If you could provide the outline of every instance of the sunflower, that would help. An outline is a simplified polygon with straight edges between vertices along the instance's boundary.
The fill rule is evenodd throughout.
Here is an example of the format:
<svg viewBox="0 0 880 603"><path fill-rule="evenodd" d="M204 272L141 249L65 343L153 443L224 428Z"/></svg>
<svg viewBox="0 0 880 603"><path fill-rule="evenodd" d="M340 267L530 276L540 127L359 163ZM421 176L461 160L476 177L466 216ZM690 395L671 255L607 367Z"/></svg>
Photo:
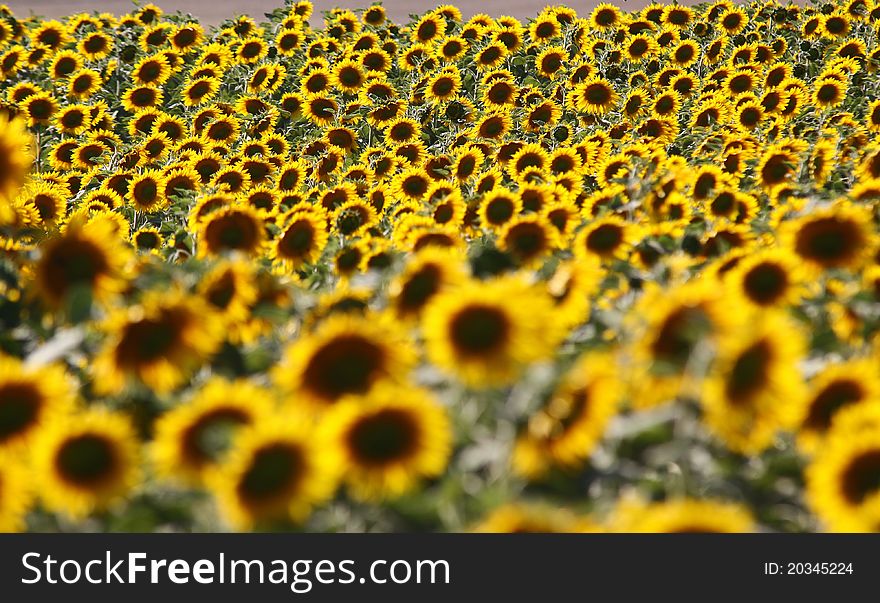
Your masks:
<svg viewBox="0 0 880 603"><path fill-rule="evenodd" d="M35 436L41 432L46 424L58 417L62 417L69 413L73 407L75 390L63 367L56 365L28 366L17 359L0 354L0 452L11 452L18 453L32 444ZM5 495L0 497L0 501L5 500Z"/></svg>
<svg viewBox="0 0 880 603"><path fill-rule="evenodd" d="M21 102L20 107L23 114L27 119L27 125L30 127L49 124L58 109L58 102L51 93L45 92L38 92L27 97Z"/></svg>
<svg viewBox="0 0 880 603"><path fill-rule="evenodd" d="M757 531L754 521L749 511L740 504L715 500L678 499L648 504L632 501L625 501L619 505L612 520L612 526L616 532L665 533L745 533Z"/></svg>
<svg viewBox="0 0 880 603"><path fill-rule="evenodd" d="M585 322L590 316L590 297L597 291L602 274L601 267L597 259L590 261L585 258L561 262L546 283L546 289L553 301L556 309L557 320L568 328Z"/></svg>
<svg viewBox="0 0 880 603"><path fill-rule="evenodd" d="M573 468L578 466L589 456L604 432L617 407L620 387L615 378L615 368L610 357L599 354L591 354L581 357L550 395L542 407L528 417L527 424L523 427L514 447L512 462L515 471L531 479L542 477L551 467Z"/></svg>
<svg viewBox="0 0 880 603"><path fill-rule="evenodd" d="M131 380L140 381L158 393L166 393L181 385L189 375L213 354L222 342L223 324L209 304L197 296L187 296L182 292L174 290L168 293L149 292L141 304L114 311L103 326L108 335L103 348L93 362L94 388L97 392L110 393L120 392Z"/></svg>
<svg viewBox="0 0 880 603"><path fill-rule="evenodd" d="M293 210L279 219L282 230L271 245L270 257L290 270L295 270L305 264L314 264L321 256L328 240L327 219L323 214L313 210Z"/></svg>
<svg viewBox="0 0 880 603"><path fill-rule="evenodd" d="M832 432L806 470L806 495L810 506L830 530L849 532L856 531L877 530L876 501L880 499L880 441L877 423L872 421L856 429L847 429L845 433L835 434L836 429L832 427Z"/></svg>
<svg viewBox="0 0 880 603"><path fill-rule="evenodd" d="M625 258L640 237L638 227L615 216L611 216L590 222L578 233L574 246L575 254L579 257L586 257L595 256L603 260L620 259Z"/></svg>
<svg viewBox="0 0 880 603"><path fill-rule="evenodd" d="M703 402L706 425L732 449L744 453L756 453L768 447L777 430L791 428L798 419L797 412L804 395L803 382L797 364L805 355L806 344L800 331L783 316L770 314L753 320L747 337L737 334L721 339L716 363L706 385Z"/></svg>
<svg viewBox="0 0 880 603"><path fill-rule="evenodd" d="M42 298L52 307L57 307L74 295L87 292L90 297L102 302L123 289L126 283L125 270L131 252L115 231L112 221L104 219L93 219L89 221L78 218L70 221L60 233L52 237L41 247L42 253L35 267L35 282Z"/></svg>
<svg viewBox="0 0 880 603"><path fill-rule="evenodd" d="M797 164L797 157L789 151L776 145L767 149L762 156L758 168L758 173L761 184L767 189L771 189L786 182L793 174L795 170L794 166Z"/></svg>
<svg viewBox="0 0 880 603"><path fill-rule="evenodd" d="M25 517L33 501L33 491L29 473L26 468L16 459L6 453L0 452L0 533L21 532L25 527Z"/></svg>
<svg viewBox="0 0 880 603"><path fill-rule="evenodd" d="M164 94L162 90L154 86L148 85L142 85L129 88L122 96L122 105L129 112L134 113L147 108L159 107L163 103Z"/></svg>
<svg viewBox="0 0 880 603"><path fill-rule="evenodd" d="M241 430L234 439L231 448L215 471L208 476L208 485L216 497L221 513L233 527L243 530L269 525L275 522L303 522L314 507L329 499L337 488L340 470L338 459L315 433L310 422L297 415L283 417L280 421L263 421Z"/></svg>
<svg viewBox="0 0 880 603"><path fill-rule="evenodd" d="M157 472L160 476L196 485L203 484L208 474L218 465L229 450L232 438L239 429L271 420L274 398L269 391L244 380L230 381L216 377L202 385L193 397L185 403L175 407L162 414L156 424L152 450Z"/></svg>
<svg viewBox="0 0 880 603"><path fill-rule="evenodd" d="M330 124L334 120L339 109L339 106L333 98L321 94L317 95L309 95L306 99L303 108L306 117L319 126L324 127Z"/></svg>
<svg viewBox="0 0 880 603"><path fill-rule="evenodd" d="M815 270L824 270L838 268L854 269L859 267L874 253L875 237L870 214L864 207L845 204L816 210L795 220L783 224L782 236L787 246L809 267Z"/></svg>
<svg viewBox="0 0 880 603"><path fill-rule="evenodd" d="M209 102L218 91L220 86L220 82L216 77L204 76L187 81L184 85L182 92L182 99L185 106L192 107L199 106Z"/></svg>
<svg viewBox="0 0 880 603"><path fill-rule="evenodd" d="M480 222L483 227L488 230L499 230L519 213L522 208L522 202L520 196L505 189L499 189L491 192L484 196L479 205L479 211Z"/></svg>
<svg viewBox="0 0 880 603"><path fill-rule="evenodd" d="M446 30L446 21L438 15L430 11L412 26L411 40L415 43L423 43L427 44L443 37Z"/></svg>
<svg viewBox="0 0 880 603"><path fill-rule="evenodd" d="M503 44L499 42L495 42L488 45L478 52L475 57L477 68L482 71L489 71L499 66L504 60L508 53L507 47Z"/></svg>
<svg viewBox="0 0 880 603"><path fill-rule="evenodd" d="M643 296L633 317L644 316L644 325L637 332L633 356L637 364L645 372L633 384L633 404L637 407L651 407L690 393L692 377L689 373L694 366L703 366L708 362L709 346L715 344L721 336L734 331L739 317L722 303L726 298L718 288L704 281L689 283L665 290L657 286L648 288Z"/></svg>
<svg viewBox="0 0 880 603"><path fill-rule="evenodd" d="M684 40L677 45L672 51L670 56L672 63L678 67L683 68L689 67L697 61L699 57L699 49L696 43L691 40Z"/></svg>
<svg viewBox="0 0 880 603"><path fill-rule="evenodd" d="M31 40L40 45L48 48L53 51L57 50L66 44L70 41L70 36L65 26L57 21L43 21L31 34Z"/></svg>
<svg viewBox="0 0 880 603"><path fill-rule="evenodd" d="M321 428L325 434L326 442L335 449L342 463L345 481L354 496L362 500L373 501L398 497L413 489L421 479L436 477L444 471L451 451L452 436L450 421L444 408L423 390L385 385L379 385L364 399L343 399L322 418Z"/></svg>
<svg viewBox="0 0 880 603"><path fill-rule="evenodd" d="M591 77L575 85L571 92L571 104L577 111L593 115L604 115L618 103L618 96L612 85L607 80L596 77Z"/></svg>
<svg viewBox="0 0 880 603"><path fill-rule="evenodd" d="M622 23L623 17L619 9L612 4L604 3L600 3L592 10L589 20L591 25L601 31L609 30Z"/></svg>
<svg viewBox="0 0 880 603"><path fill-rule="evenodd" d="M470 386L478 389L506 384L513 381L528 364L549 357L562 335L562 330L554 320L554 308L550 297L546 292L518 277L504 277L490 281L469 283L434 296L425 308L422 324L429 359Z"/></svg>
<svg viewBox="0 0 880 603"><path fill-rule="evenodd" d="M78 99L84 100L89 98L99 90L103 82L101 76L98 72L91 69L82 69L72 74L68 83L68 93L72 96Z"/></svg>
<svg viewBox="0 0 880 603"><path fill-rule="evenodd" d="M161 172L154 170L147 170L134 175L130 181L126 199L127 203L140 211L151 213L161 211L168 206L168 200L165 194L165 180Z"/></svg>
<svg viewBox="0 0 880 603"><path fill-rule="evenodd" d="M55 420L41 432L34 448L34 466L41 500L50 511L63 513L77 520L95 511L102 511L120 502L134 490L140 482L141 474L137 433L127 416L102 409L89 409L74 414L64 420Z"/></svg>
<svg viewBox="0 0 880 603"><path fill-rule="evenodd" d="M426 84L425 89L426 98L434 102L445 102L455 97L461 89L462 84L460 75L457 70L442 70L433 75Z"/></svg>
<svg viewBox="0 0 880 603"><path fill-rule="evenodd" d="M796 303L804 293L805 278L798 262L790 251L783 249L772 249L751 254L740 262L726 277L735 295L758 307L780 307Z"/></svg>
<svg viewBox="0 0 880 603"><path fill-rule="evenodd" d="M506 223L499 232L498 237L500 248L512 255L521 266L538 266L559 244L559 233L545 217L532 215L528 216L518 216Z"/></svg>
<svg viewBox="0 0 880 603"><path fill-rule="evenodd" d="M836 425L837 417L845 410L864 404L875 405L880 393L880 382L870 361L859 359L847 361L828 365L812 378L809 384L809 393L804 398L805 405L797 435L798 446L807 453L819 453L832 425Z"/></svg>
<svg viewBox="0 0 880 603"><path fill-rule="evenodd" d="M511 503L500 507L494 510L474 527L473 531L483 533L517 533L521 534L536 533L542 534L553 533L573 533L596 532L600 529L587 519L580 517L565 509L554 506L532 503Z"/></svg>
<svg viewBox="0 0 880 603"><path fill-rule="evenodd" d="M384 7L378 4L371 6L364 11L362 18L365 24L376 27L380 26L386 21L386 13Z"/></svg>
<svg viewBox="0 0 880 603"><path fill-rule="evenodd" d="M389 288L389 299L396 316L404 320L419 317L425 307L435 295L461 284L465 278L465 274L460 257L450 250L430 247L416 253Z"/></svg>
<svg viewBox="0 0 880 603"><path fill-rule="evenodd" d="M241 64L253 64L257 63L265 57L269 51L267 43L261 38L255 37L249 37L242 40L238 46L236 52L236 57Z"/></svg>
<svg viewBox="0 0 880 603"><path fill-rule="evenodd" d="M171 76L172 72L170 67L164 57L160 55L155 55L142 58L134 67L131 74L134 81L137 85L149 85L162 86Z"/></svg>
<svg viewBox="0 0 880 603"><path fill-rule="evenodd" d="M49 71L54 79L63 80L74 72L82 68L83 64L82 58L74 51L65 50L56 54L52 59Z"/></svg>
<svg viewBox="0 0 880 603"><path fill-rule="evenodd" d="M833 108L838 106L843 102L847 92L847 88L846 84L834 78L827 77L818 80L815 84L812 99L816 106L822 108Z"/></svg>
<svg viewBox="0 0 880 603"><path fill-rule="evenodd" d="M251 306L256 302L258 293L254 281L253 269L246 263L240 260L222 261L204 276L199 286L199 292L203 297L227 323L229 334L233 339L240 321L244 321L248 318Z"/></svg>
<svg viewBox="0 0 880 603"><path fill-rule="evenodd" d="M413 352L399 333L383 316L355 317L341 315L328 318L315 331L304 336L288 347L283 360L275 370L274 379L298 404L317 409L326 408L347 395L368 395L377 383L384 381L398 382L404 379L414 359Z"/></svg>
<svg viewBox="0 0 880 603"><path fill-rule="evenodd" d="M250 255L258 253L264 243L266 236L266 231L264 222L255 209L246 205L235 203L221 208L209 214L199 225L199 255L204 256L214 256L229 252L239 252Z"/></svg>
<svg viewBox="0 0 880 603"><path fill-rule="evenodd" d="M485 113L482 118L474 125L473 130L475 136L488 139L499 140L503 138L510 130L512 126L512 121L509 114L502 110L493 111Z"/></svg>

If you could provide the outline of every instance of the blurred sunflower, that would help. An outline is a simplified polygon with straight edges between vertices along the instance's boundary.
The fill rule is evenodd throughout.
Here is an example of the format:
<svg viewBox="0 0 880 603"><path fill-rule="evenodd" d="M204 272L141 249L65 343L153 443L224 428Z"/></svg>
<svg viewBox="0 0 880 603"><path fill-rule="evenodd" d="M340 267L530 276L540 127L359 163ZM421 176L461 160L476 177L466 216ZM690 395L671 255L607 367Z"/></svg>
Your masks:
<svg viewBox="0 0 880 603"><path fill-rule="evenodd" d="M471 282L433 297L425 309L422 322L428 357L440 367L450 372L471 387L482 388L507 384L516 379L525 366L534 361L545 359L559 340L560 330L554 319L554 307L548 294L520 278L505 277L485 282Z"/></svg>
<svg viewBox="0 0 880 603"><path fill-rule="evenodd" d="M222 515L235 528L244 530L284 521L300 522L306 519L314 506L325 501L332 496L337 486L340 468L338 459L315 433L309 422L297 415L284 417L283 421L261 422L238 433L233 441L233 446L221 464L208 477L209 486L216 497Z"/></svg>
<svg viewBox="0 0 880 603"><path fill-rule="evenodd" d="M40 498L47 507L76 519L81 518L96 510L104 510L120 501L137 487L141 479L138 440L132 424L126 416L101 409L90 409L78 413L69 420L55 420L43 430L34 446L34 463L38 478Z"/></svg>
<svg viewBox="0 0 880 603"><path fill-rule="evenodd" d="M324 409L348 395L366 396L381 381L403 382L414 360L413 352L397 328L383 316L357 317L341 315L332 316L319 325L314 332L305 335L287 348L285 356L274 372L274 380L298 405L316 410Z"/></svg>
<svg viewBox="0 0 880 603"><path fill-rule="evenodd" d="M273 411L274 399L269 391L246 381L240 380L231 382L221 378L214 378L203 385L190 400L163 413L156 424L152 449L157 471L163 477L183 480L187 483L202 484L209 473L221 462L228 451L234 434L243 427L256 425L270 416Z"/></svg>
<svg viewBox="0 0 880 603"><path fill-rule="evenodd" d="M321 429L326 430L326 441L337 450L343 466L344 479L353 495L364 500L380 500L399 496L413 489L421 478L435 477L444 471L451 449L451 427L445 409L423 390L379 385L364 398L342 400L323 416Z"/></svg>
<svg viewBox="0 0 880 603"><path fill-rule="evenodd" d="M133 378L158 392L169 392L181 384L197 368L215 352L221 342L223 323L207 302L198 297L188 297L178 290L166 293L150 292L141 304L114 311L103 326L108 335L103 348L95 359L92 369L96 391L108 393L120 392Z"/></svg>

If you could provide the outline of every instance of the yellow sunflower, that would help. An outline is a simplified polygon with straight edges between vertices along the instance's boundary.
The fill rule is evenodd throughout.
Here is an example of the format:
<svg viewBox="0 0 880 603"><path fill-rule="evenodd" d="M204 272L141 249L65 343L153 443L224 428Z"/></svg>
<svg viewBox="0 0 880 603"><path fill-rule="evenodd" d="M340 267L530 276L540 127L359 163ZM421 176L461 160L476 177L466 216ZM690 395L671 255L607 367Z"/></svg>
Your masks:
<svg viewBox="0 0 880 603"><path fill-rule="evenodd" d="M216 497L222 515L235 528L244 530L262 527L277 522L302 522L308 517L314 507L329 499L337 488L341 468L338 458L316 433L313 424L297 415L282 416L275 420L262 422L242 430L235 437L231 448L220 465L208 477L208 485Z"/></svg>
<svg viewBox="0 0 880 603"><path fill-rule="evenodd" d="M649 504L627 500L620 504L612 519L612 529L617 532L666 533L746 533L756 531L756 525L749 511L739 503L714 500L679 499Z"/></svg>
<svg viewBox="0 0 880 603"><path fill-rule="evenodd" d="M216 351L222 341L223 324L207 302L196 296L187 296L178 290L165 293L149 292L141 304L114 311L104 326L108 337L93 364L94 386L96 391L106 393L120 392L132 379L141 382L159 393L166 393L181 385L192 373Z"/></svg>
<svg viewBox="0 0 880 603"><path fill-rule="evenodd" d="M141 470L138 437L130 420L124 415L101 409L90 409L73 414L63 420L56 420L42 431L34 446L34 463L40 498L49 510L62 513L76 519L82 518L95 511L102 511L120 502L138 486L141 478Z"/></svg>
<svg viewBox="0 0 880 603"><path fill-rule="evenodd" d="M321 428L326 432L326 442L335 448L342 463L344 479L353 495L362 500L379 500L397 497L413 489L421 479L437 477L444 471L451 451L451 425L445 409L426 392L420 389L379 385L365 398L343 399L323 416Z"/></svg>
<svg viewBox="0 0 880 603"><path fill-rule="evenodd" d="M606 427L616 411L621 389L615 375L616 369L611 358L601 354L587 354L578 360L576 364L566 375L541 408L531 415L516 442L513 453L512 463L515 471L529 478L538 478L553 466L565 468L576 467L588 457L604 433Z"/></svg>
<svg viewBox="0 0 880 603"><path fill-rule="evenodd" d="M741 333L731 334L720 341L718 356L706 383L704 396L702 401L707 425L729 448L741 453L756 453L768 447L779 429L792 429L797 422L805 391L798 364L805 357L806 343L803 334L783 316L770 313L750 321L750 329L747 336Z"/></svg>
<svg viewBox="0 0 880 603"><path fill-rule="evenodd" d="M302 407L322 410L348 395L367 395L381 381L403 382L415 359L413 351L400 331L383 314L361 317L346 315L332 315L318 326L312 333L305 334L287 348L284 358L274 371L274 380L289 396L291 403Z"/></svg>
<svg viewBox="0 0 880 603"><path fill-rule="evenodd" d="M41 247L41 255L35 266L35 282L42 298L52 307L58 307L72 295L85 291L95 300L103 302L123 289L127 281L125 268L131 256L130 247L120 238L112 219L92 219L87 221L80 215L70 221L60 233L47 240ZM127 229L123 236L128 236Z"/></svg>
<svg viewBox="0 0 880 603"><path fill-rule="evenodd" d="M207 382L186 402L163 413L157 421L152 446L153 456L158 474L171 479L180 479L187 483L198 485L203 483L208 473L220 463L229 449L233 435L241 428L271 421L274 405L274 398L270 391L245 380L228 381L216 376Z"/></svg>
<svg viewBox="0 0 880 603"><path fill-rule="evenodd" d="M45 425L60 416L65 416L73 407L75 392L72 381L60 365L26 365L17 359L0 354L0 452L11 451L18 453L24 450L33 440L36 434L43 430Z"/></svg>
<svg viewBox="0 0 880 603"><path fill-rule="evenodd" d="M481 388L503 385L513 382L528 364L549 357L563 335L563 330L556 320L552 299L545 291L521 278L510 276L483 282L471 282L435 296L428 304L423 315L422 325L428 356L435 364L451 373L471 387Z"/></svg>

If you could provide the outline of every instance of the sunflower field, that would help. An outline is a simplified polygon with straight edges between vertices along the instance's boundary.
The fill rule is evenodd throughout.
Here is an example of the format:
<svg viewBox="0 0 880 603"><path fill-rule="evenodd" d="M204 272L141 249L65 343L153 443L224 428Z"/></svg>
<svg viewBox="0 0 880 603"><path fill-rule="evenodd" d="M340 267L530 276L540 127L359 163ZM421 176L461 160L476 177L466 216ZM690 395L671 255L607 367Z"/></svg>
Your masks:
<svg viewBox="0 0 880 603"><path fill-rule="evenodd" d="M313 16L310 2L288 2L259 21L243 16L206 29L191 17L145 5L124 16L79 13L61 21L18 17L0 7L0 522L1 531L705 531L872 531L880 529L880 252L878 241L880 173L880 2L857 0L801 6L762 0L741 6L725 0L693 7L653 4L633 14L603 3L583 17L565 6L548 7L526 22L481 14L467 20L449 4L395 25L380 5Z"/></svg>

